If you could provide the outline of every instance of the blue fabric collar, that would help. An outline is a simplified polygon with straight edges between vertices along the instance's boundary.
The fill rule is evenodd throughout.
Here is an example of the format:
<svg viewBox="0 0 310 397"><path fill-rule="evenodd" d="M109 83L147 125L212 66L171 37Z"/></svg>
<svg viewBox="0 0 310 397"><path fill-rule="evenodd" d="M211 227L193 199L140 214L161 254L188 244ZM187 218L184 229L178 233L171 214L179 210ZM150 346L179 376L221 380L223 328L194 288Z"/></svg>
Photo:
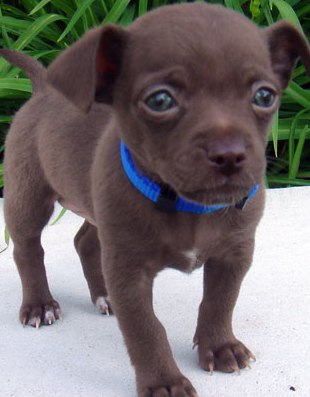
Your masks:
<svg viewBox="0 0 310 397"><path fill-rule="evenodd" d="M232 206L227 204L211 205L207 206L191 202L178 196L170 187L159 185L146 176L142 175L137 168L128 149L122 140L120 144L120 149L122 164L125 172L130 181L137 189L141 193L147 198L156 204L157 208L163 211L168 212L180 211L198 214L206 214L221 210ZM249 200L253 198L259 189L259 185L257 183L252 189L249 194L233 207L239 209L243 209L247 202Z"/></svg>

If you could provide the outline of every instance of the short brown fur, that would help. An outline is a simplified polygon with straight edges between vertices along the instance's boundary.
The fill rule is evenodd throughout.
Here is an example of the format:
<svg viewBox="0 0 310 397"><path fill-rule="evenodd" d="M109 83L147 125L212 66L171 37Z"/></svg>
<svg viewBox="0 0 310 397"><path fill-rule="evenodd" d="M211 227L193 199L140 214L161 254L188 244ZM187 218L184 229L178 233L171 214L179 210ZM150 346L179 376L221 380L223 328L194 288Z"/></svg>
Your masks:
<svg viewBox="0 0 310 397"><path fill-rule="evenodd" d="M194 341L198 348L200 366L205 370L238 371L248 365L253 355L232 333L232 315L242 281L252 261L256 227L262 214L264 203L265 150L268 131L282 91L287 85L296 60L300 58L310 72L310 56L308 44L302 34L286 22L280 22L262 31L244 17L221 7L197 3L163 7L140 18L126 29L111 25L94 29L62 54L45 70L37 63L24 55L8 50L0 50L1 55L30 75L34 86L34 95L16 114L6 141L5 166L5 217L14 245L14 257L22 280L23 296L20 317L22 323L36 326L53 323L60 315L60 307L49 291L43 259L44 253L40 241L41 232L52 213L56 199L86 219L75 240L93 301L104 314L113 308L123 333L130 357L136 371L138 397L193 397L198 395L190 382L179 370L173 358L164 329L154 313L152 305L152 284L157 273L169 265L187 273L204 264L204 289ZM223 203L231 205L228 209L204 215L179 212L167 213L159 210L133 187L124 173L120 160L119 147L121 138L126 143L141 171L156 182L167 184L181 196L198 203L208 204ZM147 100L157 90L163 90L174 97L176 105L166 111L155 112L148 107ZM277 97L273 105L265 108L253 104L253 97L259 88L268 86ZM234 207L256 184L260 184L260 190L242 211Z"/></svg>

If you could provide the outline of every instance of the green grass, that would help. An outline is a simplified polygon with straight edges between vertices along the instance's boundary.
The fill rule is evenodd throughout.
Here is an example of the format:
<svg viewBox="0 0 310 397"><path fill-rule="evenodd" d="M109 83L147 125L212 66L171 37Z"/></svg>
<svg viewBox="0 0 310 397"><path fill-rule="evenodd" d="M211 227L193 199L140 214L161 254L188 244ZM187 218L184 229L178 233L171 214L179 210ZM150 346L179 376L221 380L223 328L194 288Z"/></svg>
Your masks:
<svg viewBox="0 0 310 397"><path fill-rule="evenodd" d="M45 0L38 1L30 0L0 0L0 46L21 50L36 58L40 59L43 64L47 65L64 49L74 42L92 27L105 23L117 23L125 26L129 24L138 16L153 8L166 4L182 1L154 0ZM301 64L294 71L293 79L283 96L281 108L277 114L269 137L270 141L267 150L268 165L267 176L267 184L272 187L277 186L289 186L310 185L310 80L305 73L305 69ZM261 26L266 26L280 19L287 19L298 28L303 30L309 39L310 33L310 7L309 0L215 0L210 3L219 3L246 15ZM3 186L3 168L1 160L4 150L4 142L6 133L13 114L31 94L31 86L29 81L17 68L13 68L4 60L0 58L0 188Z"/></svg>

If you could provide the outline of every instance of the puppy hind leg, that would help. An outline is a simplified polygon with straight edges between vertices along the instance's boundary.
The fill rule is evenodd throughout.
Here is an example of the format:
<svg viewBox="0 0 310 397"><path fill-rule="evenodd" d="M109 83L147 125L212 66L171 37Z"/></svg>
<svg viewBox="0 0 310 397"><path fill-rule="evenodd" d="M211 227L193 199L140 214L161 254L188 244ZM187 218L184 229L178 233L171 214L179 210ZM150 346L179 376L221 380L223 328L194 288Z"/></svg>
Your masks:
<svg viewBox="0 0 310 397"><path fill-rule="evenodd" d="M109 315L112 311L109 301L101 266L101 254L100 243L97 234L97 228L91 224L85 221L75 237L74 244L81 261L85 278L88 284L89 289L92 301L95 305L101 314Z"/></svg>
<svg viewBox="0 0 310 397"><path fill-rule="evenodd" d="M42 230L48 221L53 211L54 205L54 194L50 188L38 178L35 179L35 184L23 181L11 173L8 178L8 182L5 187L5 195L4 206L6 223L11 237L14 244L14 258L18 269L22 284L23 298L20 310L20 321L24 326L28 324L38 328L41 324L52 325L60 316L60 308L58 302L54 300L49 288L44 263L44 251L41 244L41 234Z"/></svg>

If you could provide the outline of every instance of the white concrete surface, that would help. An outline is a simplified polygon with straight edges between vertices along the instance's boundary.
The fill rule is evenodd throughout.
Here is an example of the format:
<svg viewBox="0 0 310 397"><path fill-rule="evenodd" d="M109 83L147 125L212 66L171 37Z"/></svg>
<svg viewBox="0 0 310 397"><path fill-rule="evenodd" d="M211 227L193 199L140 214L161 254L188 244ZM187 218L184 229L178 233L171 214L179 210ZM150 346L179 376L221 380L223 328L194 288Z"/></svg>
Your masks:
<svg viewBox="0 0 310 397"><path fill-rule="evenodd" d="M245 280L235 312L234 321L236 335L249 346L257 358L251 369L242 370L241 375L215 373L211 376L201 370L197 363L197 352L192 350L192 340L202 288L202 271L198 270L189 276L173 270L166 270L158 276L155 286L155 310L167 329L170 342L179 366L194 384L201 397L268 397L310 397L310 188L293 188L268 191L265 214L258 230L255 256L253 265ZM29 327L23 328L18 321L18 312L21 299L21 288L16 268L13 262L11 246L0 255L0 397L135 397L134 373L129 361L116 319L99 315L91 304L87 288L78 259L73 247L72 238L82 220L68 212L57 225L45 228L43 241L46 252L46 264L51 290L62 306L63 320L50 327L45 326L38 330ZM0 219L0 241L3 246L4 221Z"/></svg>

